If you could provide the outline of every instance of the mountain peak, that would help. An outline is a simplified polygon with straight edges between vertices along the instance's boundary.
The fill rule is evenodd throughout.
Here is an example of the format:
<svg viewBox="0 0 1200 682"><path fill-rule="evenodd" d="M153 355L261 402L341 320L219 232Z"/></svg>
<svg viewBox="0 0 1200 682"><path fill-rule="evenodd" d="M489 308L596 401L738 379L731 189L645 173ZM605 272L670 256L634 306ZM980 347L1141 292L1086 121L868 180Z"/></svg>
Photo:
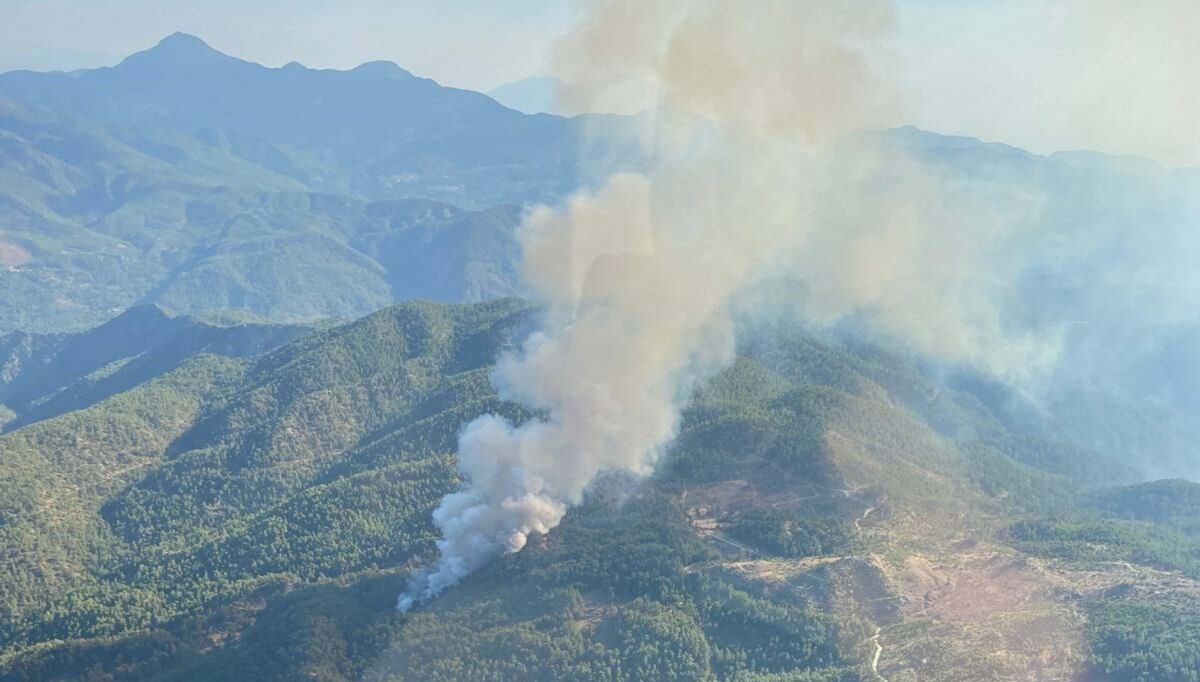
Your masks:
<svg viewBox="0 0 1200 682"><path fill-rule="evenodd" d="M208 44L198 37L193 35L181 32L175 32L161 39L156 47L163 48L171 48L198 49L209 50L213 49Z"/></svg>
<svg viewBox="0 0 1200 682"><path fill-rule="evenodd" d="M364 63L351 70L354 73L376 77L412 77L412 74L391 61L378 60Z"/></svg>
<svg viewBox="0 0 1200 682"><path fill-rule="evenodd" d="M151 65L176 69L185 66L199 64L209 65L215 63L240 61L213 48L200 38L186 33L176 32L162 39L153 47L130 56L121 62L120 67L142 67Z"/></svg>

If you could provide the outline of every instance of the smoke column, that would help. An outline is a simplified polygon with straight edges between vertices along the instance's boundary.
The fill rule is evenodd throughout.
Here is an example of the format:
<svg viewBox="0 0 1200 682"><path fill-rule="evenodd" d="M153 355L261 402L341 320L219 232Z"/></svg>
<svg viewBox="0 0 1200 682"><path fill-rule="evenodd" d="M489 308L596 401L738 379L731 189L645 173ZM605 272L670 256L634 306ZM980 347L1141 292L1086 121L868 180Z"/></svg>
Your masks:
<svg viewBox="0 0 1200 682"><path fill-rule="evenodd" d="M558 51L561 70L575 83L599 82L627 73L656 85L660 100L654 123L653 164L646 174L619 174L594 191L579 192L560 209L541 207L529 213L521 229L525 279L546 312L543 325L516 353L500 358L493 380L503 394L547 415L516 426L494 415L477 418L460 433L458 457L466 488L445 497L433 517L442 534L437 563L414 576L398 603L400 611L429 599L501 553L520 551L530 535L554 528L596 475L611 468L647 473L675 434L680 408L695 384L730 363L736 346L728 308L733 295L774 268L780 255L799 247L806 235L819 163L811 150L838 133L872 124L884 105L875 73L875 47L891 26L891 9L881 0L830 3L823 0L720 2L622 0L593 5Z"/></svg>
<svg viewBox="0 0 1200 682"><path fill-rule="evenodd" d="M1178 448L1165 440L1154 448L1175 451L1174 471L1194 471L1195 379L1200 373L1194 340L1200 337L1199 276L1193 265L1200 256L1200 174L1107 161L1042 158L1018 152L984 155L981 162L923 149L919 130L881 135L850 133L903 121L889 41L894 16L886 0L613 1L591 4L554 55L559 74L571 84L572 107L587 111L589 83L599 92L615 79L632 78L655 86L659 106L637 120L647 125L648 171L619 174L572 197L561 207L530 210L520 231L525 281L545 312L540 329L516 352L500 358L492 380L500 392L545 416L515 425L492 415L475 420L460 433L458 456L466 487L446 497L435 512L441 558L414 576L397 606L402 610L433 597L497 555L521 550L529 535L553 529L598 473L614 468L647 474L676 432L678 416L694 385L729 364L736 348L730 302L750 299L764 310L783 309L816 326L852 317L879 341L949 364L974 367L1047 404L1069 404L1071 391L1103 388L1117 405L1163 404L1161 423L1179 426ZM738 296L766 279L796 281L777 301ZM1072 417L1080 434L1125 418L1121 411Z"/></svg>

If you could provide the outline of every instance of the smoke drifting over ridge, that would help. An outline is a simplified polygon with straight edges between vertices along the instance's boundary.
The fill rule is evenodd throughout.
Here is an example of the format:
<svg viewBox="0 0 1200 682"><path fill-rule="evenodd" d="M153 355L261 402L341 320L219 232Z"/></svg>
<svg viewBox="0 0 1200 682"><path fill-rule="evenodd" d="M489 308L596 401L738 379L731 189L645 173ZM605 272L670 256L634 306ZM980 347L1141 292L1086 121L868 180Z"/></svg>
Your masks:
<svg viewBox="0 0 1200 682"><path fill-rule="evenodd" d="M884 0L756 2L620 1L594 4L557 51L562 76L573 83L603 83L626 73L657 86L660 106L653 115L649 170L617 175L599 187L581 191L560 208L540 207L528 213L521 230L525 280L546 311L540 327L518 351L500 358L493 379L501 393L546 415L517 425L491 415L475 420L459 436L459 466L467 486L444 499L433 517L442 534L439 561L415 575L397 605L402 611L434 596L499 554L521 550L529 535L553 529L598 473L617 468L647 474L676 432L679 413L693 387L731 362L736 348L732 304L739 294L771 277L788 277L800 283L785 304L810 323L831 324L852 314L880 338L948 363L974 367L1030 392L1059 377L1090 380L1102 366L1119 394L1131 389L1119 372L1161 352L1159 338L1200 338L1195 334L1197 275L1183 264L1199 254L1193 178L1155 169L1133 179L1121 169L1089 170L1008 149L989 149L987 159L959 155L953 143L930 150L921 141L848 133L898 123L903 99L891 86L887 45L893 12ZM1165 257L1171 264L1171 286L1127 287ZM1129 229L1147 214L1164 227L1149 237ZM1129 194L1151 186L1149 203L1141 206Z"/></svg>
<svg viewBox="0 0 1200 682"><path fill-rule="evenodd" d="M824 2L728 3L626 1L598 4L560 48L573 82L611 68L631 71L658 85L663 110L655 127L655 163L646 175L619 174L597 191L579 193L562 209L538 208L529 214L521 231L526 279L547 310L544 324L517 353L500 359L494 378L503 393L549 415L517 426L488 415L465 427L459 442L460 468L470 486L445 498L433 516L443 535L438 563L416 577L397 605L403 610L435 595L499 553L521 550L529 533L553 529L599 471L616 467L646 473L675 433L680 405L694 384L731 362L736 346L727 307L731 296L772 265L783 235L802 235L811 200L803 158L812 144L871 122L869 44L888 22L885 3L867 0L835 8ZM855 15L877 18L865 26Z"/></svg>

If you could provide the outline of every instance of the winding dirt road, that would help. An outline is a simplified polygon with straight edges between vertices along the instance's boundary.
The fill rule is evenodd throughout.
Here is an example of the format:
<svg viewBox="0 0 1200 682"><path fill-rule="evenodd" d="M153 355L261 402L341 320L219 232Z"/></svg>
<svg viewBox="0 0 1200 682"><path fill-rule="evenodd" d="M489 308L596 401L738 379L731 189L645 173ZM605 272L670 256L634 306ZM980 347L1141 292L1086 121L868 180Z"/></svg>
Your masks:
<svg viewBox="0 0 1200 682"><path fill-rule="evenodd" d="M883 651L883 648L879 641L881 631L880 627L876 627L874 635L869 639L875 648L870 667L872 673L879 682L888 682L878 671L878 664Z"/></svg>

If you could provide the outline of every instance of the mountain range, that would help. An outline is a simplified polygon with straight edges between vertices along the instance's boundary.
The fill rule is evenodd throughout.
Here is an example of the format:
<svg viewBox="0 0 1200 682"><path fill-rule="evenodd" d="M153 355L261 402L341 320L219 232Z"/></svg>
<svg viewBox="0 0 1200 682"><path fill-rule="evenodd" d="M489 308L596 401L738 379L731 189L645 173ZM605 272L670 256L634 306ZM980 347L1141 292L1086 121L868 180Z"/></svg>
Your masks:
<svg viewBox="0 0 1200 682"><path fill-rule="evenodd" d="M637 151L618 117L526 115L506 108L482 94L444 87L381 61L347 71L315 70L294 63L275 70L221 54L194 37L178 33L112 67L64 73L9 72L0 79L0 331L60 332L86 329L137 303L161 303L183 312L233 307L284 321L361 314L412 295L443 300L477 300L519 292L512 272L512 231L524 203L556 201L602 167L579 168L579 149L588 145L604 158L637 160Z"/></svg>
<svg viewBox="0 0 1200 682"><path fill-rule="evenodd" d="M333 316L357 316L412 297L453 303L523 294L514 231L526 206L554 202L615 170L642 168L652 151L653 112L635 116L522 114L478 93L444 87L383 61L344 71L310 69L294 63L273 69L222 54L191 35L176 34L114 66L63 73L12 72L0 75L0 332L60 333L86 330L137 304L156 303L185 314L232 308L278 322L306 322ZM902 128L877 134L939 173L954 174L996 195L1049 194L1046 229L1093 223L1104 233L1135 230L1148 214L1171 226L1199 190L1200 173L1166 170L1146 161L1079 152L1043 157L1002 145ZM850 144L876 143L869 135Z"/></svg>
<svg viewBox="0 0 1200 682"><path fill-rule="evenodd" d="M265 67L216 52L196 38L178 33L108 69L0 75L0 681L53 680L520 680L766 682L1200 681L1200 484L1162 475L1194 472L1198 328L1169 304L1190 304L1186 282L1132 281L1149 254L1190 262L1185 246L1200 173L1086 151L1039 156L1005 145L905 128L856 134L840 142L847 155L883 147L989 209L1039 198L1032 231L1051 236L1005 297L1027 328L1068 319L1060 364L1038 391L889 343L856 318L817 327L784 316L743 331L734 363L696 388L653 475L604 472L560 524L407 614L393 608L411 573L438 556L433 509L463 483L454 455L462 426L487 413L519 423L537 415L491 385L495 361L522 341L542 312L523 295L518 228L529 204L556 201L612 170L647 164L641 117L524 115L477 93L443 87L383 61L344 71ZM1097 288L1089 272L1112 275Z"/></svg>

